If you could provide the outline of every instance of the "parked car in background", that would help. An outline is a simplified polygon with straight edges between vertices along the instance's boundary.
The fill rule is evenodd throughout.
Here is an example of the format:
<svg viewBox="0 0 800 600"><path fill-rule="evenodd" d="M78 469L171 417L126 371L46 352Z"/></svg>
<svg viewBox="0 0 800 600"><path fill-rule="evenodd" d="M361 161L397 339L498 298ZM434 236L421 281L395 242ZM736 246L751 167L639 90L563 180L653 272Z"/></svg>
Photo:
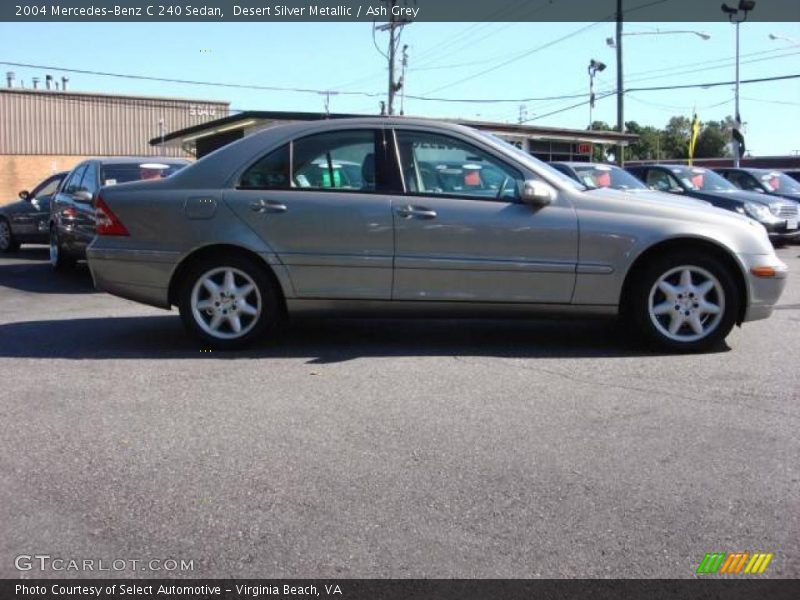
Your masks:
<svg viewBox="0 0 800 600"><path fill-rule="evenodd" d="M551 162L550 165L591 189L612 189L622 191L642 198L667 200L690 205L710 205L710 203L702 200L690 198L681 198L653 190L631 174L618 166L601 163L571 162Z"/></svg>
<svg viewBox="0 0 800 600"><path fill-rule="evenodd" d="M725 338L734 324L769 317L785 285L786 267L776 256L763 227L741 215L704 206L687 207L669 201L631 202L631 195L613 190L592 190L491 134L452 124L407 118L358 118L296 123L271 128L229 144L164 180L105 187L97 194L97 235L86 252L96 286L115 295L164 308L177 305L186 328L204 347L237 348L273 331L286 316L307 313L439 315L620 315L634 325L633 330L658 347L679 351L707 350ZM335 176L334 164L344 159L361 165L361 180ZM314 184L305 173L324 158L329 173Z"/></svg>
<svg viewBox="0 0 800 600"><path fill-rule="evenodd" d="M95 211L93 200L98 190L104 186L112 186L142 180L156 180L165 178L189 164L188 160L147 157L117 157L92 159L81 162L66 177L52 199L49 226L50 263L56 269L72 268L78 260L85 258L85 250L95 235Z"/></svg>
<svg viewBox="0 0 800 600"><path fill-rule="evenodd" d="M782 197L800 202L800 182L778 170L751 168L727 168L716 168L717 172L740 189Z"/></svg>
<svg viewBox="0 0 800 600"><path fill-rule="evenodd" d="M0 252L12 252L17 250L22 243L46 244L49 238L48 226L50 215L50 205L51 199L68 172L59 172L48 177L41 182L31 191L24 190L18 193L21 200L0 206Z"/></svg>
<svg viewBox="0 0 800 600"><path fill-rule="evenodd" d="M723 177L710 169L677 165L638 165L626 167L628 171L655 189L705 200L718 207L745 215L763 224L774 243L780 244L800 237L798 226L799 211L797 203L780 198L771 197L764 194L739 189Z"/></svg>
<svg viewBox="0 0 800 600"><path fill-rule="evenodd" d="M648 190L647 186L631 174L617 166L600 163L578 162L550 162L551 166L579 182L590 188L610 188L623 191L634 190Z"/></svg>

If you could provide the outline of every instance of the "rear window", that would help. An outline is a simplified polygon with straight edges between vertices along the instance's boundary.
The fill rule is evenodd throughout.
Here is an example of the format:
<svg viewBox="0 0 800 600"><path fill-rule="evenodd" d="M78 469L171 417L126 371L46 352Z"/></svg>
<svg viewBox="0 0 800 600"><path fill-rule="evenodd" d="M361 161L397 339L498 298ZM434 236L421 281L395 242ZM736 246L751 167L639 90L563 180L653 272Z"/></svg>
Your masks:
<svg viewBox="0 0 800 600"><path fill-rule="evenodd" d="M132 163L111 163L102 165L101 172L101 185L106 186L129 182L144 180L161 179L169 176L173 174L186 166L185 164L166 163L154 162Z"/></svg>

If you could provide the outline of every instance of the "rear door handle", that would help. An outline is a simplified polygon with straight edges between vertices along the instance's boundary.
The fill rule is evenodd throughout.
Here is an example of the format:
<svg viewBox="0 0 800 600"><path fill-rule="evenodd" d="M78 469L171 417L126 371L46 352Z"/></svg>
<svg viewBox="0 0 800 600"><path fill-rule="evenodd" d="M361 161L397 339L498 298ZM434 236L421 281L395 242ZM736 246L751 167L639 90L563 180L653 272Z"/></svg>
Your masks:
<svg viewBox="0 0 800 600"><path fill-rule="evenodd" d="M412 218L427 219L425 220L437 218L437 212L426 207L409 205L408 205L397 208L396 212L400 217L408 219Z"/></svg>
<svg viewBox="0 0 800 600"><path fill-rule="evenodd" d="M250 207L254 212L263 213L281 213L287 211L287 206L281 202L270 200L259 199L250 203Z"/></svg>

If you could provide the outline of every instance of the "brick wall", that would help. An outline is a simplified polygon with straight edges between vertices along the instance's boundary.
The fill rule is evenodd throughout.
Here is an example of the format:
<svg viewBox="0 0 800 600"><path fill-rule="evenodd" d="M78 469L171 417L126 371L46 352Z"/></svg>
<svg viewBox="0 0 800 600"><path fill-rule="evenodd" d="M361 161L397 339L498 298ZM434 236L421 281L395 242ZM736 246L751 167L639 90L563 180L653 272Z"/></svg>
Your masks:
<svg viewBox="0 0 800 600"><path fill-rule="evenodd" d="M4 204L18 200L18 192L23 189L31 190L46 177L58 171L69 170L81 161L89 157L79 156L27 155L0 155L0 204Z"/></svg>

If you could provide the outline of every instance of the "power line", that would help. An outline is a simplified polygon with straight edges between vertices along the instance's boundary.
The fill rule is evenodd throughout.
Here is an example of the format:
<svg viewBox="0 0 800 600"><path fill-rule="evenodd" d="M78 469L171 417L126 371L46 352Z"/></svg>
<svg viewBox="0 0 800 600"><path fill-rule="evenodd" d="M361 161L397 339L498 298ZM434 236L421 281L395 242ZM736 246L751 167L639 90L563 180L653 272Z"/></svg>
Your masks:
<svg viewBox="0 0 800 600"><path fill-rule="evenodd" d="M605 21L599 21L580 28L566 35L524 52L499 64L465 77L458 80L428 91L426 94L434 93L466 82L506 66L529 56L580 34L604 22Z"/></svg>
<svg viewBox="0 0 800 600"><path fill-rule="evenodd" d="M317 95L330 93L337 90L308 88L300 88L219 82L180 79L124 73L117 73L70 68L5 61L0 61L0 64L9 66L47 70L51 70L97 76L104 76L136 80L154 81L164 83L175 83L179 84L254 90L313 94ZM382 97L382 93L374 92L352 91L337 91L341 95L359 96L372 98Z"/></svg>
<svg viewBox="0 0 800 600"><path fill-rule="evenodd" d="M625 90L626 94L633 92L658 91L699 88L708 88L729 85L733 85L735 81L728 81L724 82L718 82L691 84L672 86L659 86L636 88L630 88ZM789 75L743 80L739 81L741 85L795 79L800 78L800 74ZM529 122L576 108L589 104L589 100L585 100L579 103L553 111L544 114L540 114L526 120L525 122ZM597 97L597 101L603 99L616 95L616 91L611 91Z"/></svg>

